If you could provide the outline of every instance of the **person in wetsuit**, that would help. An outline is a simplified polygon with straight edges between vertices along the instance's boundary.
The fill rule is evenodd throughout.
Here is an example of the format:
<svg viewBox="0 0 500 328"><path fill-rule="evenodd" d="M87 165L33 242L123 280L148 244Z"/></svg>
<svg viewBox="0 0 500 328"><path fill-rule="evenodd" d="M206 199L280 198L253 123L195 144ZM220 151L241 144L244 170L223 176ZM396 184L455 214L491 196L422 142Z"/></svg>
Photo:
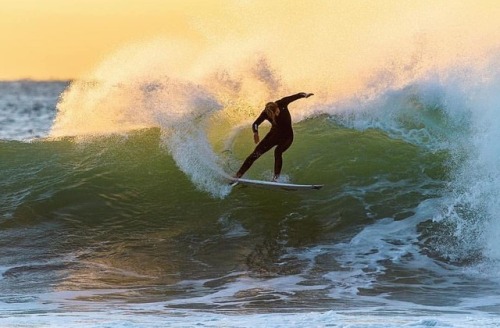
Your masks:
<svg viewBox="0 0 500 328"><path fill-rule="evenodd" d="M255 160L275 146L276 146L274 154L275 158L273 182L278 180L282 167L282 155L291 145L293 141L293 133L291 116L287 106L294 101L303 98L307 98L313 95L312 93L299 93L294 95L288 96L274 102L270 102L266 104L265 108L252 125L252 130L254 134L254 140L257 145L255 149L246 159L234 177L239 179L251 166ZM265 137L259 142L258 126L265 120L268 120L272 125L271 129Z"/></svg>

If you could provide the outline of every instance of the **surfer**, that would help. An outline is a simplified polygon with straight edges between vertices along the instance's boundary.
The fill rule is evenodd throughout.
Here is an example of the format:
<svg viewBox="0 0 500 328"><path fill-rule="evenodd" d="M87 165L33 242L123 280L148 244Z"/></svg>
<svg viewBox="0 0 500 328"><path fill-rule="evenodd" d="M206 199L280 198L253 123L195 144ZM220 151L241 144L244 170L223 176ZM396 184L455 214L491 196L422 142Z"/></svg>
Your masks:
<svg viewBox="0 0 500 328"><path fill-rule="evenodd" d="M246 159L234 177L239 178L243 176L245 172L249 169L255 160L275 146L276 146L274 153L275 158L274 169L274 175L272 181L277 181L280 175L282 166L282 155L291 145L293 141L293 133L291 116L287 105L296 100L303 98L307 98L313 95L313 93L299 93L294 95L288 96L274 102L270 102L266 104L265 108L252 125L254 141L257 145L255 149ZM259 125L265 120L268 120L272 126L270 130L264 138L260 141L258 130Z"/></svg>

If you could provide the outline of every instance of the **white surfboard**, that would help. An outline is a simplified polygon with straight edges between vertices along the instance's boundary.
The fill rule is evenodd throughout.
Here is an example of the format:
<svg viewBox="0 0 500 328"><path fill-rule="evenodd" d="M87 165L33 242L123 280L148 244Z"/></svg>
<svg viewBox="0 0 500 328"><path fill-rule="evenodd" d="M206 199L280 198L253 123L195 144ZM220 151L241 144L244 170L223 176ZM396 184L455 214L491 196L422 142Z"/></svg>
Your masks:
<svg viewBox="0 0 500 328"><path fill-rule="evenodd" d="M232 178L231 180L233 181L232 186L239 185L237 184L259 187L269 189L279 189L288 191L311 190L317 190L322 189L323 185L298 184L294 184L277 182L257 180L243 179L242 178L238 179Z"/></svg>

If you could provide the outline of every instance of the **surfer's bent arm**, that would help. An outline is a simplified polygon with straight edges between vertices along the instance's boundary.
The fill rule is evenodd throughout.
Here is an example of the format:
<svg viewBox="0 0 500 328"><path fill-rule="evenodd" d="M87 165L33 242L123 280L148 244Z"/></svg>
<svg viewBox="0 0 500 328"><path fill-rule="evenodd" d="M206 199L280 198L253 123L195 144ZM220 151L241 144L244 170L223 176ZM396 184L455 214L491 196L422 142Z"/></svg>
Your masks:
<svg viewBox="0 0 500 328"><path fill-rule="evenodd" d="M260 115L255 121L252 125L252 130L254 133L258 133L258 128L261 123L267 118L265 111L263 111Z"/></svg>
<svg viewBox="0 0 500 328"><path fill-rule="evenodd" d="M257 145L259 143L260 139L258 131L258 127L267 117L267 116L264 110L252 125L253 137L254 137L254 141Z"/></svg>
<svg viewBox="0 0 500 328"><path fill-rule="evenodd" d="M302 93L297 93L297 94L285 97L275 102L281 107L282 106L286 106L292 102L302 98L307 98L313 95L312 93L308 93L300 92Z"/></svg>

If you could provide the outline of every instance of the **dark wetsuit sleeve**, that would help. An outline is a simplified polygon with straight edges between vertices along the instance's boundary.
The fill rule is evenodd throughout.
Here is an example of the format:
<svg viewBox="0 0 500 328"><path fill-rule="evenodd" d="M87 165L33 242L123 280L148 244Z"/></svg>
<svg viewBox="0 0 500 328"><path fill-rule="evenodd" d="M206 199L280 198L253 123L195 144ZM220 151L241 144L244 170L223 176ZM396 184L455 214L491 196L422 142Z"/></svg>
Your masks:
<svg viewBox="0 0 500 328"><path fill-rule="evenodd" d="M285 97L275 102L281 107L285 107L289 104L294 101L305 97L305 94L303 93L299 93L297 94Z"/></svg>
<svg viewBox="0 0 500 328"><path fill-rule="evenodd" d="M258 132L258 127L266 118L267 120L267 116L265 112L264 110L252 125L252 131L255 132L253 133Z"/></svg>

